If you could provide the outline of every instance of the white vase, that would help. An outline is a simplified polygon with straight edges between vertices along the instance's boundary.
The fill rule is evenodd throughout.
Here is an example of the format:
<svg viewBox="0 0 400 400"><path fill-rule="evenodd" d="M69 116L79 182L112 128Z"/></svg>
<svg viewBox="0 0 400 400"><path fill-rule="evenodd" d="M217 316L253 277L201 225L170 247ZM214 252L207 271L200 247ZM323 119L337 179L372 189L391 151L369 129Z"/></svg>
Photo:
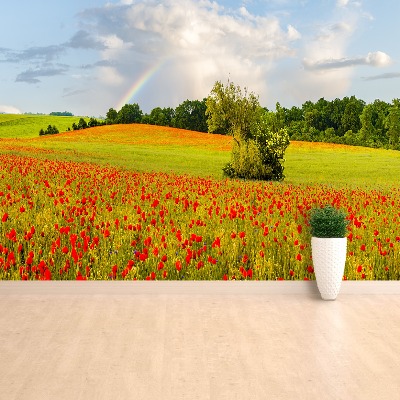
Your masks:
<svg viewBox="0 0 400 400"><path fill-rule="evenodd" d="M339 292L344 272L346 258L347 244L347 238L322 238L312 237L311 241L312 251L312 256L315 274L318 288L323 300L335 300Z"/></svg>

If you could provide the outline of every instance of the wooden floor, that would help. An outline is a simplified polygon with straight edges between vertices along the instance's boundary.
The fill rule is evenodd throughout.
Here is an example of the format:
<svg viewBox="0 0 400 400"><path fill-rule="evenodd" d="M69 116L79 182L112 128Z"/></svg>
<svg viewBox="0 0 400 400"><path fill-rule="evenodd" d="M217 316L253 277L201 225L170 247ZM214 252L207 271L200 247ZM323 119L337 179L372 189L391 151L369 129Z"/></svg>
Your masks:
<svg viewBox="0 0 400 400"><path fill-rule="evenodd" d="M400 399L400 295L339 295L336 301L322 301L317 293L295 294L150 294L123 295L85 294L5 294L0 292L0 400L36 400L145 399L153 400L206 399L225 400L290 399L347 400L362 399L393 400Z"/></svg>

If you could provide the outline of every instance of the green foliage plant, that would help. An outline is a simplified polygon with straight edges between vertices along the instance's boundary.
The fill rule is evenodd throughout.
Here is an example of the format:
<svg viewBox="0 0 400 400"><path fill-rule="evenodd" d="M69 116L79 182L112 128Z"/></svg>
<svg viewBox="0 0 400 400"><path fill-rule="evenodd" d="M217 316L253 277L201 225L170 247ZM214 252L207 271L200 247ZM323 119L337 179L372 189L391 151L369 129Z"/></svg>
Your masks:
<svg viewBox="0 0 400 400"><path fill-rule="evenodd" d="M320 208L313 208L310 213L310 219L309 221L311 229L311 234L313 237L324 238L342 238L346 236L347 230L347 226L349 221L346 218L346 214L343 209L338 209L329 204L324 207Z"/></svg>
<svg viewBox="0 0 400 400"><path fill-rule="evenodd" d="M289 137L286 129L275 124L271 125L268 118L269 113L260 106L258 98L254 93L248 93L246 88L243 92L240 87L228 81L227 86L217 81L206 101L209 133L225 133L231 135L234 140L231 162L223 168L224 175L233 178L274 181L282 181L284 177L283 173L284 153L289 144Z"/></svg>
<svg viewBox="0 0 400 400"><path fill-rule="evenodd" d="M254 180L260 180L267 179L271 176L272 168L264 164L262 154L258 145L255 140L240 141L240 145L234 141L231 161L223 170L227 176L240 178Z"/></svg>
<svg viewBox="0 0 400 400"><path fill-rule="evenodd" d="M56 134L60 132L59 131L58 128L54 125L55 126L49 125L48 126L46 130L41 129L39 132L39 136L48 135Z"/></svg>

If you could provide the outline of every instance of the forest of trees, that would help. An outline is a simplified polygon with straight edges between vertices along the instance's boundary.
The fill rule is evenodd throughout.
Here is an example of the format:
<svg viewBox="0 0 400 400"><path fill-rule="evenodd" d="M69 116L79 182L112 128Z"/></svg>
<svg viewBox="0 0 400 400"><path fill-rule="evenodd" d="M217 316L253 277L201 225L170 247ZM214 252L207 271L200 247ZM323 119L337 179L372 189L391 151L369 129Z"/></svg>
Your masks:
<svg viewBox="0 0 400 400"><path fill-rule="evenodd" d="M400 99L394 99L390 104L377 99L369 105L354 96L329 101L322 98L315 102L307 101L300 107L294 106L290 108L286 108L277 103L274 111L265 108L267 122L271 129L275 131L285 127L291 140L318 142L326 142L400 150ZM148 114L143 114L138 104L127 104L118 112L112 108L107 112L106 123L142 123L174 127L204 132L208 132L206 109L206 99L201 100L186 100L176 108L164 108L156 107ZM214 133L228 134L228 129L221 128Z"/></svg>
<svg viewBox="0 0 400 400"><path fill-rule="evenodd" d="M118 112L114 109L110 108L106 115L106 124L131 123L141 123L154 125L167 126L185 129L202 132L208 132L206 112L206 98L201 101L197 100L186 100L174 109L170 107L164 108L156 107L148 114L144 114L137 103L131 104L125 104Z"/></svg>
<svg viewBox="0 0 400 400"><path fill-rule="evenodd" d="M388 148L400 150L400 99L394 99L391 104L380 100L368 104L353 96L329 101L322 98L315 103L308 101L303 104L301 108L293 107L289 109L282 107L277 102L275 111L270 113L271 123L287 127L291 140L316 141L375 147Z"/></svg>
<svg viewBox="0 0 400 400"><path fill-rule="evenodd" d="M73 116L73 113L66 111L62 112L52 112L48 115L55 116Z"/></svg>

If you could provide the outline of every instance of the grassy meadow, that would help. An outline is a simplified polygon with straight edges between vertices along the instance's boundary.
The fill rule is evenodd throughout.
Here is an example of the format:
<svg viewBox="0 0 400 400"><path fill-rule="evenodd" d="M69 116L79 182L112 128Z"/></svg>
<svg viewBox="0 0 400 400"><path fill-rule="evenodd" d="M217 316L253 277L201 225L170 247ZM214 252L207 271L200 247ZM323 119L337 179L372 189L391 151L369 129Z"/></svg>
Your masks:
<svg viewBox="0 0 400 400"><path fill-rule="evenodd" d="M14 134L18 139L12 139L0 130L1 150L26 155L33 153L39 157L61 158L66 160L92 162L116 166L142 172L170 172L195 176L222 178L222 168L230 159L232 139L226 136L187 131L178 129L148 125L133 124L104 126L83 130L39 137L36 131L37 126L29 133L25 130L26 124L22 128L24 133L18 135L15 129ZM292 142L286 151L285 174L285 183L300 184L324 183L329 185L372 186L383 186L397 185L400 168L400 155L397 151L321 143ZM50 124L50 120L42 119L45 123ZM72 117L47 117L51 118L74 118Z"/></svg>
<svg viewBox="0 0 400 400"><path fill-rule="evenodd" d="M58 128L60 132L66 131L68 127L72 129L72 123L78 123L80 117L39 115L21 114L0 114L0 138L9 138L28 139L37 136L39 133L40 129L46 129L50 125L54 125ZM88 121L89 117L84 119Z"/></svg>
<svg viewBox="0 0 400 400"><path fill-rule="evenodd" d="M329 203L346 209L349 218L348 253L344 279L400 279L400 187L397 180L400 167L400 152L320 143L292 142L287 150L285 168L286 180L280 183L233 181L222 178L221 167L230 160L231 137L146 125L114 125L39 137L36 130L12 137L0 134L0 279L205 279L212 280L249 279L292 280L315 279L312 263L307 214L312 207Z"/></svg>

